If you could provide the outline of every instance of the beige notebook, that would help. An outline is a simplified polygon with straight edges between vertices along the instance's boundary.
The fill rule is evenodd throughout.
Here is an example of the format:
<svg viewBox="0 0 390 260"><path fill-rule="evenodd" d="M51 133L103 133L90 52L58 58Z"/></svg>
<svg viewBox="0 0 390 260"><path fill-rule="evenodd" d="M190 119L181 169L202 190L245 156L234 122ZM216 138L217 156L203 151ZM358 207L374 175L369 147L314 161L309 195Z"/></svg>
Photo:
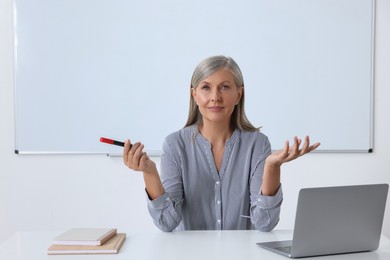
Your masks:
<svg viewBox="0 0 390 260"><path fill-rule="evenodd" d="M119 250L123 243L126 237L126 233L117 233L117 234L101 246L93 246L71 245L58 245L52 244L48 249L47 254L52 255L75 254L116 254Z"/></svg>
<svg viewBox="0 0 390 260"><path fill-rule="evenodd" d="M54 239L53 244L60 245L102 245L111 238L117 233L117 229L105 228L73 228L63 233Z"/></svg>

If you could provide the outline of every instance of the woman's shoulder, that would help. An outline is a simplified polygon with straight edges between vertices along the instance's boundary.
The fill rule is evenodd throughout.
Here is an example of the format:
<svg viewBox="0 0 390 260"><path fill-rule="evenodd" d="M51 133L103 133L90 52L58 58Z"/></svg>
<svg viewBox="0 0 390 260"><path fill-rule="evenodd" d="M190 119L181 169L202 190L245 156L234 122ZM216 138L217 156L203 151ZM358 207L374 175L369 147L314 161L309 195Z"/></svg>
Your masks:
<svg viewBox="0 0 390 260"><path fill-rule="evenodd" d="M249 131L241 130L241 139L245 141L252 142L261 142L268 141L268 137L263 133L257 130L258 131Z"/></svg>
<svg viewBox="0 0 390 260"><path fill-rule="evenodd" d="M176 147L183 147L190 142L195 139L195 138L198 133L198 129L195 125L191 125L171 133L165 138L164 144L167 145L171 146L171 148Z"/></svg>
<svg viewBox="0 0 390 260"><path fill-rule="evenodd" d="M167 140L172 141L184 140L188 140L188 138L192 137L197 134L198 131L196 126L192 125L190 126L188 126L176 131L169 134L166 138Z"/></svg>
<svg viewBox="0 0 390 260"><path fill-rule="evenodd" d="M267 136L263 133L259 131L242 131L241 134L241 139L242 145L248 149L253 151L254 153L258 155L253 157L257 158L259 156L263 157L264 154L267 155L271 152L271 145Z"/></svg>

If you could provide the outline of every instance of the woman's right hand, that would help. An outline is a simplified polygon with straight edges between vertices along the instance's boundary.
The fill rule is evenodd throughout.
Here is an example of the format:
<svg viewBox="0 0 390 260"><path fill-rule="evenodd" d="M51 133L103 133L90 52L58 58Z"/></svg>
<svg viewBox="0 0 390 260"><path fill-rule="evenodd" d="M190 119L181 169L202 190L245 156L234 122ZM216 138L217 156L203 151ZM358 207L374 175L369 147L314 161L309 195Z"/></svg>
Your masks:
<svg viewBox="0 0 390 260"><path fill-rule="evenodd" d="M144 147L144 145L139 142L136 143L131 146L131 144L130 140L126 140L125 145L123 151L123 160L125 165L129 168L135 171L140 171L146 173L152 173L156 172L156 166L154 162L150 159L146 152L143 151Z"/></svg>

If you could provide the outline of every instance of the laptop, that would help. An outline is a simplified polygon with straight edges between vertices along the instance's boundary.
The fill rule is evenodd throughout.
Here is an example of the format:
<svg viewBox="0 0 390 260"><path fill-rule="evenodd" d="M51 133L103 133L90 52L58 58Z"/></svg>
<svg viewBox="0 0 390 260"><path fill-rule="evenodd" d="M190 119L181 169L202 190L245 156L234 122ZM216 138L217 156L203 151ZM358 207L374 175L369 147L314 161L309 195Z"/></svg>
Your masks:
<svg viewBox="0 0 390 260"><path fill-rule="evenodd" d="M292 240L286 241L261 242L256 244L264 248L292 258L360 252L376 250L378 248L380 239L389 185L387 184L371 184L365 185L310 188L305 188L300 190L299 194Z"/></svg>

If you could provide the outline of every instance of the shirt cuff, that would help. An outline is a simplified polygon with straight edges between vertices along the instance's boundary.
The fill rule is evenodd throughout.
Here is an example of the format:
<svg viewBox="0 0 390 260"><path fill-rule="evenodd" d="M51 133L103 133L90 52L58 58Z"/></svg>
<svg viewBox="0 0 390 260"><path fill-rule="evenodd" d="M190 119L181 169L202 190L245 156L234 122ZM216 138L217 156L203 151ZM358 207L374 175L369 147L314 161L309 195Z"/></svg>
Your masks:
<svg viewBox="0 0 390 260"><path fill-rule="evenodd" d="M164 209L168 207L171 203L171 200L167 193L162 194L162 195L157 198L153 200L151 200L146 190L145 188L145 190L147 199L147 203L151 208L158 209Z"/></svg>
<svg viewBox="0 0 390 260"><path fill-rule="evenodd" d="M280 185L278 189L276 194L272 196L266 196L261 194L253 195L253 201L255 201L255 204L261 208L265 209L269 208L273 208L279 205L283 198L283 196L282 185Z"/></svg>

